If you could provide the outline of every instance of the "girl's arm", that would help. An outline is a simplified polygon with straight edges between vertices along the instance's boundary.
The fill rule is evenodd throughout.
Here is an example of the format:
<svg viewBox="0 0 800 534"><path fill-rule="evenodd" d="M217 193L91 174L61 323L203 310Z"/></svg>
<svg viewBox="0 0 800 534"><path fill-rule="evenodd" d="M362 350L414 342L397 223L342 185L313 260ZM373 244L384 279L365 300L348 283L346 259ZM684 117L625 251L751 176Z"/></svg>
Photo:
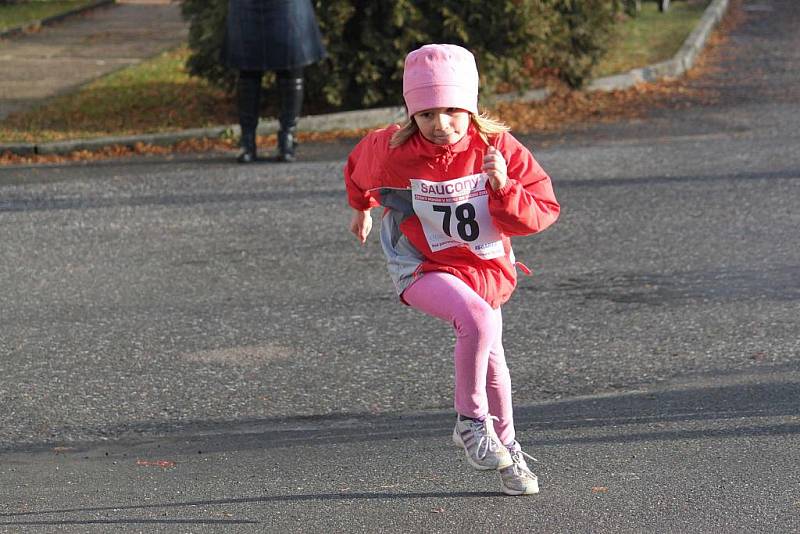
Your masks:
<svg viewBox="0 0 800 534"><path fill-rule="evenodd" d="M348 203L353 210L349 229L361 243L365 243L366 239L372 228L371 208L378 206L378 202L368 191L374 185L370 181L380 173L381 151L382 146L375 131L360 141L350 154L344 168L344 177L347 194Z"/></svg>
<svg viewBox="0 0 800 534"><path fill-rule="evenodd" d="M349 206L356 210L367 210L378 205L377 200L372 197L369 192L371 185L369 181L377 171L376 166L377 158L375 152L376 145L374 133L362 139L351 152L344 167L344 178Z"/></svg>
<svg viewBox="0 0 800 534"><path fill-rule="evenodd" d="M372 228L372 220L370 210L360 210L354 209L350 225L350 230L359 240L363 245L366 241L366 239Z"/></svg>
<svg viewBox="0 0 800 534"><path fill-rule="evenodd" d="M500 230L507 235L527 235L536 233L548 227L558 218L560 206L555 197L550 178L534 158L532 154L515 139L507 134L501 138L498 148L488 150L484 162L484 170L489 176L489 209L495 223Z"/></svg>

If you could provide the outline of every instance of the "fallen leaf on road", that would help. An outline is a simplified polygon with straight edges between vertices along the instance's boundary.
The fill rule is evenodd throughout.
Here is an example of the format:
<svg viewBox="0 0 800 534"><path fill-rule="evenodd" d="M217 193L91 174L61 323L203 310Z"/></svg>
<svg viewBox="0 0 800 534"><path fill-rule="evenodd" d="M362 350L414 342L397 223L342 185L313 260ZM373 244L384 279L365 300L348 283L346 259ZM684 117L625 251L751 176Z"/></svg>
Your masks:
<svg viewBox="0 0 800 534"><path fill-rule="evenodd" d="M165 460L159 460L155 461L143 460L139 459L141 460L137 460L136 465L140 466L151 467L160 467L164 469L174 467L176 466L176 462Z"/></svg>
<svg viewBox="0 0 800 534"><path fill-rule="evenodd" d="M591 488L592 493L607 493L608 491L608 487L598 486L596 486Z"/></svg>

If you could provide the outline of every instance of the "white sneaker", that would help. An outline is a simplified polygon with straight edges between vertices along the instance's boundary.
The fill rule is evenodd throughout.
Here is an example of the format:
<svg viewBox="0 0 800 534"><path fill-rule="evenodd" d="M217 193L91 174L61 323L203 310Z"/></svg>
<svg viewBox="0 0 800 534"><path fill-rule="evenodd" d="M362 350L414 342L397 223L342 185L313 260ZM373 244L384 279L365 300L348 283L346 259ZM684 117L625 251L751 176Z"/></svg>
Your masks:
<svg viewBox="0 0 800 534"><path fill-rule="evenodd" d="M521 450L511 451L510 454L513 464L500 470L501 484L501 488L502 492L508 495L512 495L535 494L539 492L538 479L536 475L529 470L525 458L526 457L536 462L536 459Z"/></svg>
<svg viewBox="0 0 800 534"><path fill-rule="evenodd" d="M458 418L452 436L453 442L464 449L467 460L473 467L479 470L490 470L506 468L513 465L511 455L506 447L502 445L493 428L492 420L497 418L489 416L483 421Z"/></svg>

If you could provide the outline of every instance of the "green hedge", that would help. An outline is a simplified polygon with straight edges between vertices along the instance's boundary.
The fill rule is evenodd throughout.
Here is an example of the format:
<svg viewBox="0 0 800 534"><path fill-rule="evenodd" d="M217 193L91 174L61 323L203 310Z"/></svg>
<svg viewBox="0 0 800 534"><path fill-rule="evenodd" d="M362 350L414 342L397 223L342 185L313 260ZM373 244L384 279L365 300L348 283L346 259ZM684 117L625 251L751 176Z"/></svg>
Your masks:
<svg viewBox="0 0 800 534"><path fill-rule="evenodd" d="M325 61L307 69L307 102L340 109L402 104L402 68L405 54L423 44L435 42L459 44L472 50L477 56L483 94L499 89L525 89L536 83L536 77L544 73L556 76L575 87L581 86L604 49L620 0L442 0L433 2L418 0L315 0L314 4L329 56ZM227 0L183 0L183 12L190 24L189 44L193 52L187 64L191 72L220 85L232 87L236 75L219 65L219 51L224 35Z"/></svg>

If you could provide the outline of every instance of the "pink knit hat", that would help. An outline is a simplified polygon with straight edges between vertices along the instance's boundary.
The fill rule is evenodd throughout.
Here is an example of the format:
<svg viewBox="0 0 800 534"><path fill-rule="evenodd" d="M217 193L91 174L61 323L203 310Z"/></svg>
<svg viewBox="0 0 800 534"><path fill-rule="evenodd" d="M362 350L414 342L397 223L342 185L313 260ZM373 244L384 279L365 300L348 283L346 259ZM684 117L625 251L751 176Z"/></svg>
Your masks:
<svg viewBox="0 0 800 534"><path fill-rule="evenodd" d="M409 53L405 60L403 79L403 94L410 116L427 109L443 107L453 107L466 110L474 114L478 113L477 107L479 78L475 60L473 54L459 46L447 44L429 44Z"/></svg>

